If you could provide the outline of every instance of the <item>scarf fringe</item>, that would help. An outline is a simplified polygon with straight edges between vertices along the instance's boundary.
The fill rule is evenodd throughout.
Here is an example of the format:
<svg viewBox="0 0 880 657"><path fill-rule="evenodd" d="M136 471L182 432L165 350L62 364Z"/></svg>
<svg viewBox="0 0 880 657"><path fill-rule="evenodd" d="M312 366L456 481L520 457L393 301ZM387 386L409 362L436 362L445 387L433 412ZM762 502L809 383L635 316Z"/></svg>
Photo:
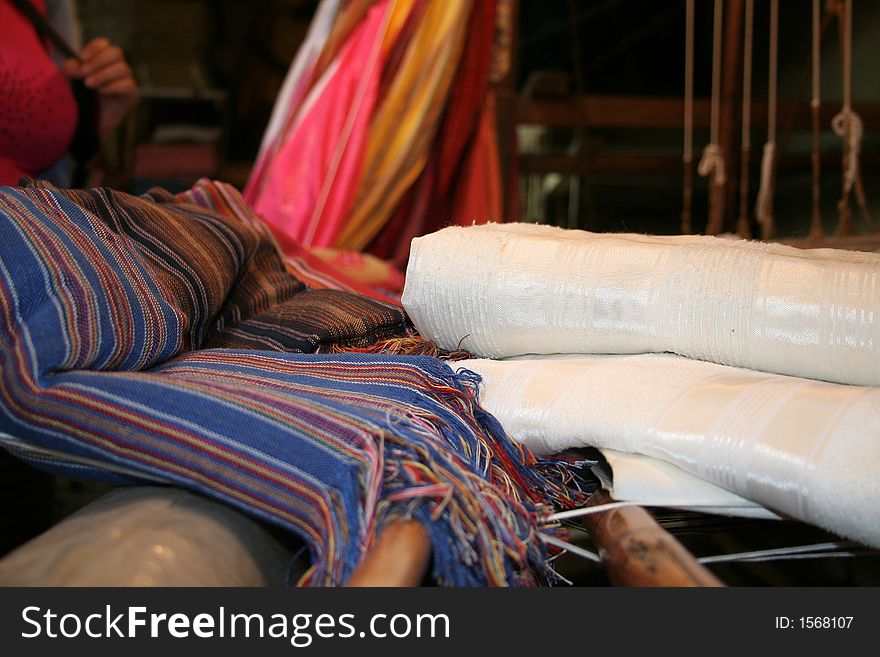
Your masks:
<svg viewBox="0 0 880 657"><path fill-rule="evenodd" d="M436 344L417 335L391 338L377 341L367 347L354 347L338 344L334 344L320 349L318 353L325 353L334 354L351 352L369 354L380 354L398 356L428 356L447 361L456 361L476 357L471 353L461 349L451 350L440 349Z"/></svg>
<svg viewBox="0 0 880 657"><path fill-rule="evenodd" d="M390 520L401 517L420 519L429 530L434 548L434 576L440 584L460 586L484 586L535 585L557 581L545 544L537 536L538 530L566 534L562 529L542 526L551 509L580 507L599 486L592 474L575 463L538 457L508 437L496 419L480 407L477 399L480 376L463 369L430 386L427 391L436 407L428 411L413 411L411 419L390 423L384 439L385 479L375 521L376 537Z"/></svg>

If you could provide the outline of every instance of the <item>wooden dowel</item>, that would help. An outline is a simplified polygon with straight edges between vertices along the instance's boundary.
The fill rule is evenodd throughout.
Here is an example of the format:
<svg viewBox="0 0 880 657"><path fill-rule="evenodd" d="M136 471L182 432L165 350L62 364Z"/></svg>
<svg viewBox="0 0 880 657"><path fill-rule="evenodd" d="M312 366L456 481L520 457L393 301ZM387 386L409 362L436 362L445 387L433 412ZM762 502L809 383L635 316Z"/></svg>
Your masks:
<svg viewBox="0 0 880 657"><path fill-rule="evenodd" d="M421 584L425 575L431 554L431 544L429 534L422 524L416 521L407 521L401 520L390 523L383 531L374 545L348 582L348 587L413 587Z"/></svg>
<svg viewBox="0 0 880 657"><path fill-rule="evenodd" d="M586 516L584 522L593 540L599 548L611 580L615 585L649 587L653 586L676 587L686 587L723 586L722 582L705 567L699 563L677 540L659 526L650 514L639 506L626 506ZM606 493L597 493L591 500L590 505L599 505L613 501Z"/></svg>
<svg viewBox="0 0 880 657"><path fill-rule="evenodd" d="M615 509L587 516L585 523L595 543L599 546L613 583L622 586L666 586L671 587L724 586L717 578L703 566L674 538L660 527L644 509L634 506ZM430 558L431 546L427 530L417 521L396 521L385 528L374 546L348 582L350 587L401 587L418 586L423 581ZM590 504L597 505L613 501L606 495L601 493L594 496Z"/></svg>
<svg viewBox="0 0 880 657"><path fill-rule="evenodd" d="M742 37L744 10L743 0L730 0L726 4L725 32L723 39L723 64L721 104L719 134L719 142L725 162L725 170L728 184L726 185L719 201L718 233L728 230L728 210L736 207L739 171L739 163L733 155L739 148L737 131L739 124L737 117L742 99L741 67L743 42Z"/></svg>

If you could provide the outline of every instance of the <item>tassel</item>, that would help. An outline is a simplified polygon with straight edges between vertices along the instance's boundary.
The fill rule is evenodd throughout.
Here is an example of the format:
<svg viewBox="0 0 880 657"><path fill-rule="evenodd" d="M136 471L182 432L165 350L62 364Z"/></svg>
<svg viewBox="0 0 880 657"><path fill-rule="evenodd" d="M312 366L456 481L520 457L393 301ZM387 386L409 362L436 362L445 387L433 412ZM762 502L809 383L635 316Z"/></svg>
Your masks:
<svg viewBox="0 0 880 657"><path fill-rule="evenodd" d="M698 165L698 172L702 177L712 176L711 181L713 185L724 185L726 182L726 176L724 160L720 146L717 144L711 143L706 145L703 151L701 159Z"/></svg>
<svg viewBox="0 0 880 657"><path fill-rule="evenodd" d="M845 140L846 157L844 171L844 195L848 195L853 188L859 171L859 155L864 129L862 120L857 113L849 109L845 109L837 114L832 120L831 125L834 133Z"/></svg>

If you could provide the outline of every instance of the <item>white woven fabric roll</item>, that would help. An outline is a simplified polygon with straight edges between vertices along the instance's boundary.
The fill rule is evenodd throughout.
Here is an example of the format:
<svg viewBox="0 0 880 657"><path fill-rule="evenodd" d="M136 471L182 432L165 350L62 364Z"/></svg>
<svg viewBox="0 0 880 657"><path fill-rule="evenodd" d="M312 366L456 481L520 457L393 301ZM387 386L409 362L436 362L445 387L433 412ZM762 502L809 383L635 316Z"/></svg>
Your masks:
<svg viewBox="0 0 880 657"><path fill-rule="evenodd" d="M778 515L756 503L693 475L665 461L639 454L626 453L602 448L602 452L611 470L612 478L604 487L614 500L633 502L642 505L663 506L719 515L766 519L779 519Z"/></svg>
<svg viewBox="0 0 880 657"><path fill-rule="evenodd" d="M482 356L495 358L532 353L630 353L671 352L707 361L758 370L859 385L880 385L880 255L829 249L802 250L782 245L722 239L704 236L649 236L629 234L597 234L533 224L491 224L450 228L413 240L402 303L421 334L446 349L462 348Z"/></svg>
<svg viewBox="0 0 880 657"><path fill-rule="evenodd" d="M481 359L461 361L458 366L481 374L480 402L500 420L508 433L542 455L577 446L593 446L655 457L780 513L880 547L880 477L876 476L880 458L880 389L841 385L738 369L666 354L604 356L550 356L500 361Z"/></svg>

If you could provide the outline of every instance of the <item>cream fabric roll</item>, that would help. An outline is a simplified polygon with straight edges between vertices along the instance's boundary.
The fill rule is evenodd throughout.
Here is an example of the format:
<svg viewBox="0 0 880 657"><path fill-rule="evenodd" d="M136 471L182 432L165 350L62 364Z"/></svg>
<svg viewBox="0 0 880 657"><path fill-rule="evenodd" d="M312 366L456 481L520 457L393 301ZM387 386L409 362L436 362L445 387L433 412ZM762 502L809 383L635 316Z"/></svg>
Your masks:
<svg viewBox="0 0 880 657"><path fill-rule="evenodd" d="M129 587L178 586L282 586L287 582L292 553L252 519L229 507L178 488L137 486L117 488L63 520L42 534L0 559L0 586L125 586Z"/></svg>
<svg viewBox="0 0 880 657"><path fill-rule="evenodd" d="M585 445L647 455L667 462L770 509L878 547L880 541L880 389L840 385L728 367L667 354L603 356L589 355L548 356L498 361L482 359L460 361L457 366L481 374L480 402L499 419L509 434L542 455L572 447Z"/></svg>
<svg viewBox="0 0 880 657"><path fill-rule="evenodd" d="M598 234L534 224L489 224L469 227L453 227L413 240L402 303L421 334L446 349L462 348L481 356L494 358L533 353L629 353L672 352L702 360L758 370L859 385L880 385L880 255L829 249L802 250L782 245L695 236L652 236L629 234Z"/></svg>
<svg viewBox="0 0 880 657"><path fill-rule="evenodd" d="M605 487L615 500L654 506L663 506L719 515L766 519L780 519L778 515L756 503L693 475L667 462L640 454L627 453L609 449L601 449L602 453L611 469L611 479Z"/></svg>

